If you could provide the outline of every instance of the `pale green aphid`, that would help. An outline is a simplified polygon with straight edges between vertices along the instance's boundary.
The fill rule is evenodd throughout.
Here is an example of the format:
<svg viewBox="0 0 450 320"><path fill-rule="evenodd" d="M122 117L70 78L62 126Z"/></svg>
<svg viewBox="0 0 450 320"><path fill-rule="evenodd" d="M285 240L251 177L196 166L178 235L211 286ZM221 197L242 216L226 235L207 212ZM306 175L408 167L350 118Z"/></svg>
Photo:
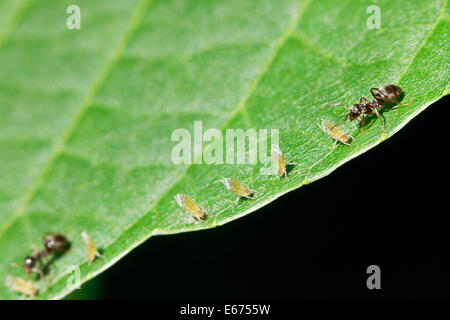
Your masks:
<svg viewBox="0 0 450 320"><path fill-rule="evenodd" d="M81 237L86 249L87 254L87 258L90 264L96 257L102 258L104 257L97 251L97 250L95 245L93 241L85 230L81 233Z"/></svg>
<svg viewBox="0 0 450 320"><path fill-rule="evenodd" d="M228 190L232 192L238 196L236 203L237 203L240 197L244 197L246 198L253 199L253 198L252 194L256 192L241 185L238 181L233 178L225 178L220 180L219 181L223 183Z"/></svg>
<svg viewBox="0 0 450 320"><path fill-rule="evenodd" d="M287 164L283 154L280 149L278 145L274 144L273 143L271 150L271 158L276 168L276 171L277 177L284 175L286 179L287 175L286 166Z"/></svg>
<svg viewBox="0 0 450 320"><path fill-rule="evenodd" d="M205 220L206 218L205 210L202 208L196 205L194 201L188 196L183 194L175 194L175 199L180 207L182 208L197 220Z"/></svg>
<svg viewBox="0 0 450 320"><path fill-rule="evenodd" d="M20 293L24 295L32 296L36 295L38 291L37 289L32 283L21 278L8 275L6 278L5 284L12 290Z"/></svg>
<svg viewBox="0 0 450 320"><path fill-rule="evenodd" d="M331 122L327 120L321 119L322 121L320 126L319 124L319 126L324 132L335 140L333 147L333 149L338 141L346 145L349 145L349 142L350 138L354 140L352 136L347 134L338 128L336 125Z"/></svg>

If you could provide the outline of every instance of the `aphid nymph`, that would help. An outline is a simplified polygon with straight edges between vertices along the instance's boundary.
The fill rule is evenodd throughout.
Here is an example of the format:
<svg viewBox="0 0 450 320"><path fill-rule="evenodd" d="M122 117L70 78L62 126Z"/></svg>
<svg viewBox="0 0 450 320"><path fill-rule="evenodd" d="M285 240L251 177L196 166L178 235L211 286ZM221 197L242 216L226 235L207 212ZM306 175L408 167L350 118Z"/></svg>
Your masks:
<svg viewBox="0 0 450 320"><path fill-rule="evenodd" d="M398 86L391 84L385 85L379 88L370 88L370 91L375 100L369 101L366 97L362 96L360 99L359 103L354 104L352 107L348 108L342 103L332 104L331 106L341 105L345 107L348 111L348 112L343 121L336 125L339 125L345 122L349 118L352 122L359 117L361 117L362 133L364 133L365 116L373 114L375 112L382 126L383 132L385 132L385 128L379 112L379 110L385 108L390 104L401 105L408 105L412 103L411 101L407 104L401 104L400 102L404 95L402 89Z"/></svg>
<svg viewBox="0 0 450 320"><path fill-rule="evenodd" d="M351 137L354 141L354 139L352 136L345 133L339 129L336 125L329 121L322 119L321 125L320 123L319 126L324 132L335 140L333 147L333 149L338 141L346 145L349 145L349 141Z"/></svg>
<svg viewBox="0 0 450 320"><path fill-rule="evenodd" d="M286 161L283 154L280 149L278 145L274 144L273 144L271 148L271 158L276 168L276 173L278 178L283 175L287 178Z"/></svg>
<svg viewBox="0 0 450 320"><path fill-rule="evenodd" d="M175 194L175 199L180 207L184 209L187 212L193 217L198 220L205 220L207 216L204 209L196 205L194 201L188 196L183 194Z"/></svg>
<svg viewBox="0 0 450 320"><path fill-rule="evenodd" d="M85 230L81 233L81 237L86 249L87 257L87 258L90 264L91 263L95 260L96 257L103 258L103 257L97 250L95 245L93 241Z"/></svg>
<svg viewBox="0 0 450 320"><path fill-rule="evenodd" d="M252 194L256 191L247 188L241 185L238 181L233 178L226 178L219 180L219 181L223 183L228 190L232 192L238 196L236 202L236 203L239 201L240 197L244 197L249 199L253 199L253 198Z"/></svg>
<svg viewBox="0 0 450 320"><path fill-rule="evenodd" d="M6 286L10 288L12 290L28 296L35 296L38 292L37 288L30 282L25 280L21 278L8 275L5 282Z"/></svg>

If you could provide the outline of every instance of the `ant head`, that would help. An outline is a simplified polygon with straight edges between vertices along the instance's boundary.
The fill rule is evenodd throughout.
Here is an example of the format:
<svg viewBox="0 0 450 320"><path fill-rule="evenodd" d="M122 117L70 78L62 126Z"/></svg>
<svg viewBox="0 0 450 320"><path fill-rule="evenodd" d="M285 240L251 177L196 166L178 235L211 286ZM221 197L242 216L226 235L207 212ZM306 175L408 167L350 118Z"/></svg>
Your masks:
<svg viewBox="0 0 450 320"><path fill-rule="evenodd" d="M33 256L27 256L24 260L23 266L24 266L25 271L27 274L31 273L36 264L37 260L37 258Z"/></svg>
<svg viewBox="0 0 450 320"><path fill-rule="evenodd" d="M356 119L356 118L360 116L360 112L361 113L359 104L354 104L349 110L349 115L350 121L352 121Z"/></svg>

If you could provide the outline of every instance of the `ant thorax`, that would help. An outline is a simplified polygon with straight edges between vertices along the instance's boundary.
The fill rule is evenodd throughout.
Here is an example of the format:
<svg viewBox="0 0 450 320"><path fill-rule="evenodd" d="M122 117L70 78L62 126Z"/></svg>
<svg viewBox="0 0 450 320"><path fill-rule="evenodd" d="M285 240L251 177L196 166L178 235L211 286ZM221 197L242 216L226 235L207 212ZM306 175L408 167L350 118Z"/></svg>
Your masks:
<svg viewBox="0 0 450 320"><path fill-rule="evenodd" d="M366 103L362 103L359 105L361 112L366 114L370 112L371 112L371 108L369 103L367 101Z"/></svg>

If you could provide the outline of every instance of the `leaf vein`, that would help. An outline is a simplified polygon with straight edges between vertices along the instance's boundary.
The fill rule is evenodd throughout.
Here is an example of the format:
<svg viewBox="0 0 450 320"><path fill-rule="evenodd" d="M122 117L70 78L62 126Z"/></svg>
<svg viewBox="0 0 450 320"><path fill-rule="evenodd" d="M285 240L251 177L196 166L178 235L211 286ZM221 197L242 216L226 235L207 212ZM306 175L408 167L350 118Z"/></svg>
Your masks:
<svg viewBox="0 0 450 320"><path fill-rule="evenodd" d="M0 229L0 239L12 224L21 216L25 213L28 205L50 171L70 138L78 125L83 116L89 108L94 97L97 92L102 86L110 73L120 58L128 42L140 24L152 1L153 0L141 0L131 15L129 25L124 34L120 39L114 49L110 57L107 61L98 78L94 81L82 102L80 107L76 113L73 120L68 128L61 136L59 140L54 147L48 160L25 196L24 199L18 207L3 224Z"/></svg>

